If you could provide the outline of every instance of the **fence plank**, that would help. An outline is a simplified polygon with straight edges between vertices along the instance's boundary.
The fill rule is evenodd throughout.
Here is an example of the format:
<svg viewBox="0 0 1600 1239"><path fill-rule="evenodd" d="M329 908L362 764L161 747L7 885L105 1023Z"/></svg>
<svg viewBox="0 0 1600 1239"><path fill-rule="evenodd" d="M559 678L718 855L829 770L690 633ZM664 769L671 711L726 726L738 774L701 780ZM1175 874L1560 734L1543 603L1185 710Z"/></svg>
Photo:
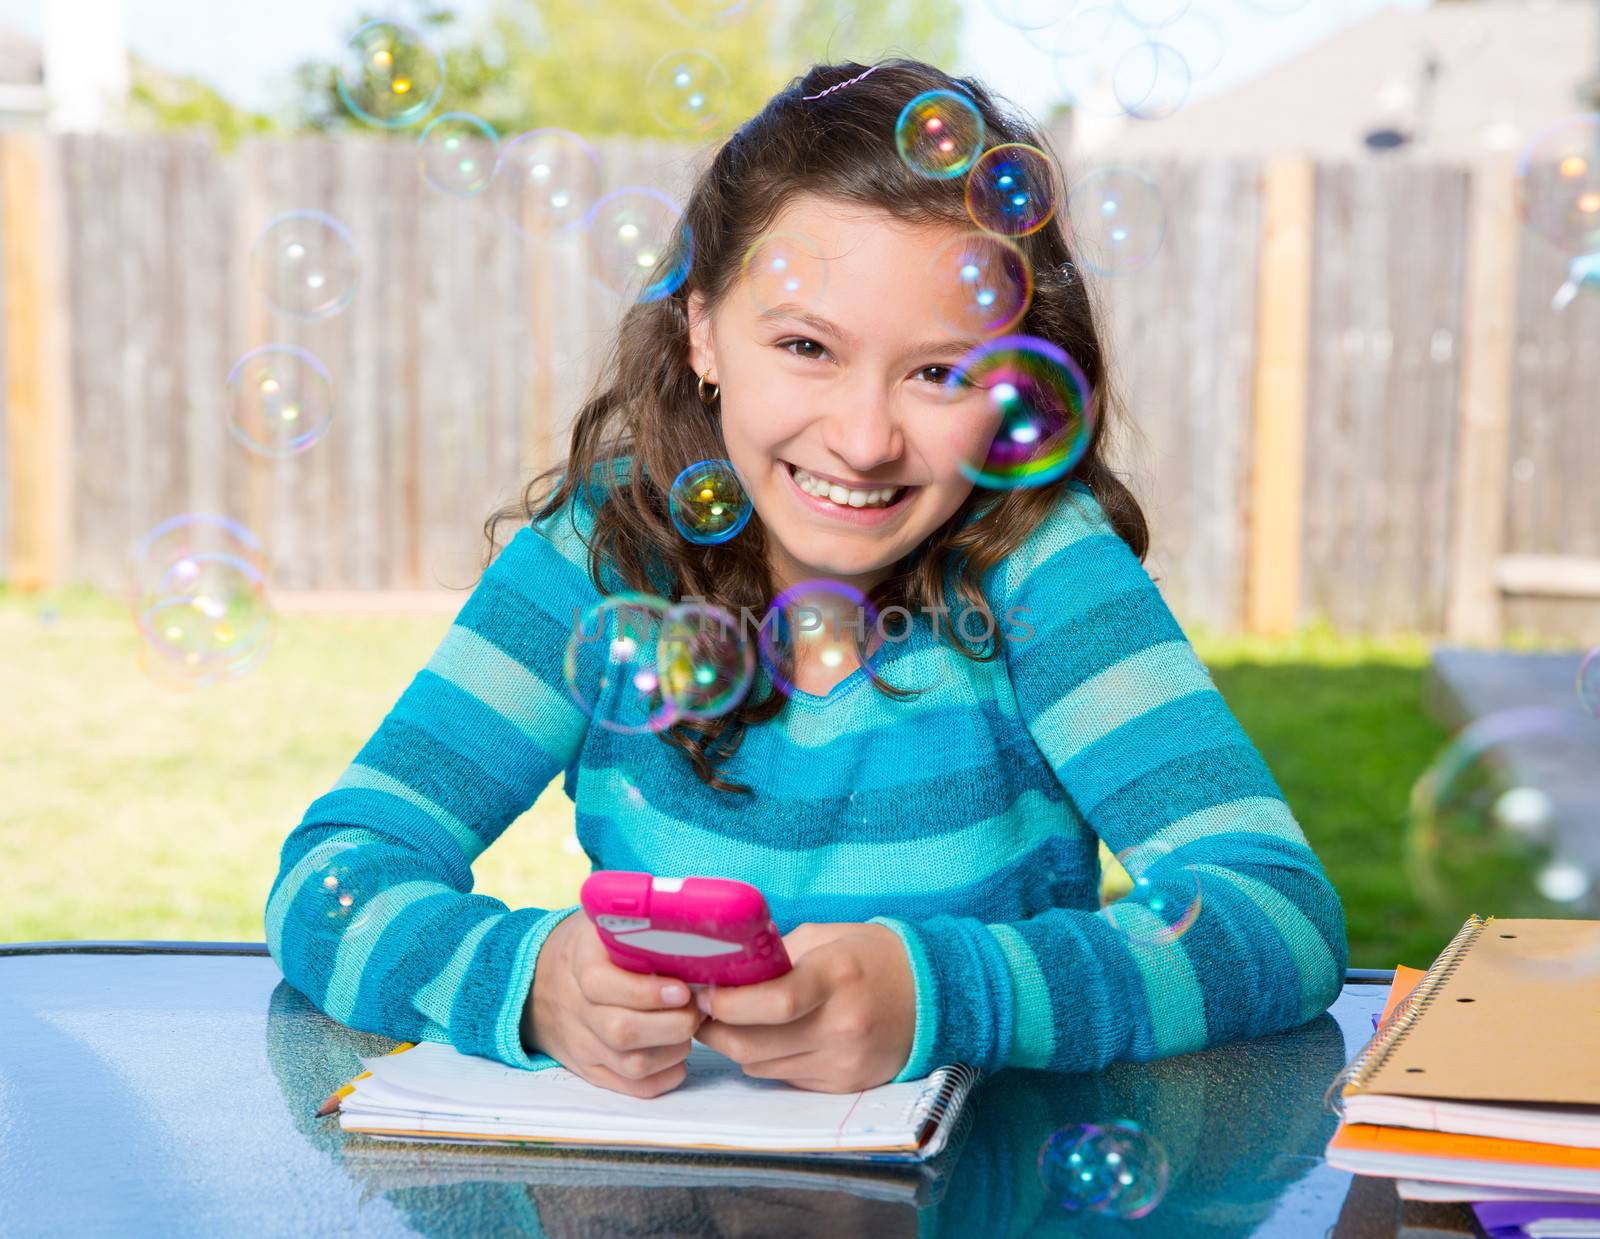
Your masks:
<svg viewBox="0 0 1600 1239"><path fill-rule="evenodd" d="M1309 313L1312 264L1313 168L1303 161L1273 161L1264 169L1260 282L1247 563L1245 621L1248 632L1274 636L1294 629L1299 618Z"/></svg>
<svg viewBox="0 0 1600 1239"><path fill-rule="evenodd" d="M224 395L225 376L232 363L229 340L237 331L233 293L242 260L235 245L235 185L218 162L213 143L193 137L174 142L173 184L182 256L174 264L177 415L181 417L187 486L174 502L185 510L235 515L226 461L236 446L228 429Z"/></svg>
<svg viewBox="0 0 1600 1239"><path fill-rule="evenodd" d="M1474 182L1472 228L1467 257L1468 285L1451 550L1452 588L1446 631L1454 642L1488 643L1499 639L1501 624L1500 600L1494 573L1504 540L1511 360L1514 346L1517 249L1514 183L1506 167L1496 164L1481 168Z"/></svg>
<svg viewBox="0 0 1600 1239"><path fill-rule="evenodd" d="M68 324L61 281L58 200L55 191L55 149L34 133L0 136L0 208L5 218L0 264L4 282L5 463L9 481L9 572L18 589L33 590L59 583L72 550L70 516L73 500L70 472L72 446L69 395L63 372Z"/></svg>

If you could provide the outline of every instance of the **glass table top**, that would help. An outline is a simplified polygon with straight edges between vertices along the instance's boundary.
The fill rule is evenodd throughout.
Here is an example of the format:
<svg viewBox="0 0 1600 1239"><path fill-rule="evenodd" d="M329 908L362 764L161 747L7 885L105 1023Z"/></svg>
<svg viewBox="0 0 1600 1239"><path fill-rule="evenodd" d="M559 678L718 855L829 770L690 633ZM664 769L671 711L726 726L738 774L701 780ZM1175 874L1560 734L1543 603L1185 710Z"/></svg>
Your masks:
<svg viewBox="0 0 1600 1239"><path fill-rule="evenodd" d="M672 1236L790 1235L959 1236L1046 1234L1217 1236L1307 1236L1392 1233L1392 1217L1351 1217L1351 1175L1327 1167L1321 1156L1336 1120L1322 1105L1327 1082L1369 1037L1387 985L1353 978L1331 1010L1294 1030L1152 1063L1114 1065L1103 1073L1070 1075L1011 1069L985 1078L969 1102L964 1137L933 1167L808 1167L799 1162L391 1143L342 1133L336 1120L313 1117L322 1099L360 1070L358 1056L384 1052L393 1041L344 1028L316 1011L262 954L20 952L0 947L0 1234L170 1234ZM1138 1138L1118 1143L1131 1184L1109 1193L1073 1188L1057 1156L1091 1125L1106 1126L1135 1123Z"/></svg>

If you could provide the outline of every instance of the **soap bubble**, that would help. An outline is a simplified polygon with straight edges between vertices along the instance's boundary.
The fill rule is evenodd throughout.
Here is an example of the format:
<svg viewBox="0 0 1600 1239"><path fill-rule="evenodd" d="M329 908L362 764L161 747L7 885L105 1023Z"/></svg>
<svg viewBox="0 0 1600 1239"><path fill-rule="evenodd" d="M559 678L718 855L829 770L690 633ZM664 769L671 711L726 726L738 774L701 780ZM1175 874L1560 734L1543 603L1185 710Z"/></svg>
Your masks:
<svg viewBox="0 0 1600 1239"><path fill-rule="evenodd" d="M657 120L672 133L699 136L711 132L723 117L730 88L729 74L721 61L707 51L687 49L667 53L658 59L648 73L645 85L646 100Z"/></svg>
<svg viewBox="0 0 1600 1239"><path fill-rule="evenodd" d="M260 663L272 642L276 620L266 597L264 580L247 562L210 558L200 562L200 580L186 592L166 592L154 598L138 617L138 627L144 644L145 670L156 678L198 687L240 677Z"/></svg>
<svg viewBox="0 0 1600 1239"><path fill-rule="evenodd" d="M499 212L522 231L535 237L579 229L598 198L601 176L599 157L594 148L575 133L558 128L543 128L523 133L502 145L492 194Z"/></svg>
<svg viewBox="0 0 1600 1239"><path fill-rule="evenodd" d="M265 560L259 541L244 526L225 517L187 513L159 523L136 544L130 556L129 602L141 639L141 666L154 678L174 688L196 687L239 677L257 665L271 644L276 620L267 597Z"/></svg>
<svg viewBox="0 0 1600 1239"><path fill-rule="evenodd" d="M1126 50L1118 59L1112 71L1111 89L1118 108L1133 118L1150 121L1165 119L1178 111L1187 99L1192 79L1190 69L1184 58L1175 48L1162 41L1144 41Z"/></svg>
<svg viewBox="0 0 1600 1239"><path fill-rule="evenodd" d="M317 850L325 855L302 888L303 894L296 898L297 910L302 900L310 903L312 909L304 921L316 934L340 938L347 934L363 932L372 925L374 898L383 883L372 859L361 854L358 844L339 842Z"/></svg>
<svg viewBox="0 0 1600 1239"><path fill-rule="evenodd" d="M574 627L564 657L564 678L572 698L598 726L623 734L658 732L673 724L677 711L663 693L658 658L661 629L669 604L658 596L630 591L609 596L585 611Z"/></svg>
<svg viewBox="0 0 1600 1239"><path fill-rule="evenodd" d="M1552 298L1552 309L1559 311L1564 310L1582 289L1600 289L1600 250L1594 253L1578 255L1571 259L1566 279Z"/></svg>
<svg viewBox="0 0 1600 1239"><path fill-rule="evenodd" d="M765 313L782 304L810 307L816 304L827 286L828 266L817 243L810 238L796 233L779 232L764 235L751 245L742 261L742 275L749 295L758 312Z"/></svg>
<svg viewBox="0 0 1600 1239"><path fill-rule="evenodd" d="M1577 677L1577 689L1580 701L1587 712L1596 718L1600 718L1600 645L1589 651L1580 661Z"/></svg>
<svg viewBox="0 0 1600 1239"><path fill-rule="evenodd" d="M752 686L756 653L729 612L714 605L684 602L668 608L663 621L657 659L664 696L676 719L709 720L720 716L737 707Z"/></svg>
<svg viewBox="0 0 1600 1239"><path fill-rule="evenodd" d="M911 171L930 179L951 179L969 171L982 148L985 129L981 114L972 99L962 92L938 89L921 93L907 102L898 117L895 130L896 146L902 161Z"/></svg>
<svg viewBox="0 0 1600 1239"><path fill-rule="evenodd" d="M440 115L427 124L418 138L418 166L425 180L433 187L458 196L471 196L480 193L489 186L495 174L498 156L498 138L494 128L487 122L469 113L451 112Z"/></svg>
<svg viewBox="0 0 1600 1239"><path fill-rule="evenodd" d="M1213 15L1196 9L1192 9L1161 31L1162 40L1177 49L1183 55L1193 80L1198 80L1207 76L1220 66L1226 50L1226 39L1224 27Z"/></svg>
<svg viewBox="0 0 1600 1239"><path fill-rule="evenodd" d="M930 259L929 269L935 288L937 314L942 325L959 334L996 335L1010 330L1022 320L1031 302L1034 286L1032 271L1024 253L1012 240L991 233L975 231L953 236L939 246Z"/></svg>
<svg viewBox="0 0 1600 1239"><path fill-rule="evenodd" d="M1535 840L1549 840L1554 820L1554 805L1548 793L1536 787L1517 786L1508 789L1495 797L1490 810L1491 816L1498 827L1511 833Z"/></svg>
<svg viewBox="0 0 1600 1239"><path fill-rule="evenodd" d="M1412 788L1406 839L1406 863L1411 883L1425 903L1444 917L1455 919L1479 907L1498 916L1552 919L1593 918L1600 914L1600 888L1593 865L1600 849L1584 797L1572 793L1566 773L1593 766L1594 725L1580 715L1528 706L1480 717L1456 735ZM1551 969L1587 970L1600 964L1600 941L1577 957L1542 961Z"/></svg>
<svg viewBox="0 0 1600 1239"><path fill-rule="evenodd" d="M1190 0L1119 0L1121 7L1131 20L1145 27L1164 27L1184 16L1189 10Z"/></svg>
<svg viewBox="0 0 1600 1239"><path fill-rule="evenodd" d="M237 361L226 379L226 405L229 430L240 443L259 455L284 459L308 449L327 435L334 412L331 381L327 368L310 352L294 346L271 344L252 349Z"/></svg>
<svg viewBox="0 0 1600 1239"><path fill-rule="evenodd" d="M965 356L948 378L946 388L953 399L975 388L981 389L997 428L992 440L979 454L960 461L961 473L980 486L1002 490L1045 485L1067 475L1085 453L1093 435L1095 416L1091 387L1078 364L1053 342L1032 336L1014 335L989 340Z"/></svg>
<svg viewBox="0 0 1600 1239"><path fill-rule="evenodd" d="M1566 118L1541 131L1520 154L1517 167L1522 209L1530 224L1561 248L1578 255L1600 251L1600 114L1586 114Z"/></svg>
<svg viewBox="0 0 1600 1239"><path fill-rule="evenodd" d="M871 640L879 618L876 609L861 591L843 582L816 579L799 582L775 596L758 628L758 654L776 689L787 697L801 692L782 664L787 654L791 670L798 661L819 664L830 672L862 665L863 651Z"/></svg>
<svg viewBox="0 0 1600 1239"><path fill-rule="evenodd" d="M1172 847L1157 839L1148 843L1117 852L1116 859L1131 879L1132 887L1124 896L1103 905L1104 918L1130 943L1142 946L1168 946L1179 940L1194 926L1203 907L1200 874L1193 866L1167 863Z"/></svg>
<svg viewBox="0 0 1600 1239"><path fill-rule="evenodd" d="M1000 20L1020 30L1035 30L1053 25L1077 0L988 0L989 6Z"/></svg>
<svg viewBox="0 0 1600 1239"><path fill-rule="evenodd" d="M1051 47L1057 83L1074 109L1106 117L1129 116L1144 120L1161 120L1175 113L1186 102L1194 74L1185 56L1167 30L1151 31L1133 22L1122 8L1102 6L1076 12L1059 30ZM1172 32L1183 34L1183 26L1174 22Z"/></svg>
<svg viewBox="0 0 1600 1239"><path fill-rule="evenodd" d="M1106 276L1119 276L1141 269L1159 252L1166 230L1166 208L1159 188L1151 178L1136 169L1110 165L1087 174L1074 184L1068 195L1068 211L1073 248L1079 264Z"/></svg>
<svg viewBox="0 0 1600 1239"><path fill-rule="evenodd" d="M729 541L745 527L753 511L753 506L730 462L725 460L706 460L689 465L676 477L669 494L669 510L674 526L687 541L697 545L715 545Z"/></svg>
<svg viewBox="0 0 1600 1239"><path fill-rule="evenodd" d="M1126 103L1119 97L1116 70L1130 54L1150 43L1152 34L1129 19L1125 11L1116 5L1101 5L1076 11L1056 30L1048 49L1052 58L1055 77L1064 100L1079 113L1117 118L1127 113ZM1135 72L1141 65L1156 66L1147 55L1147 60L1130 59L1120 91L1138 105L1155 81L1154 76Z"/></svg>
<svg viewBox="0 0 1600 1239"><path fill-rule="evenodd" d="M198 580L199 568L195 558L204 555L226 555L246 561L264 575L267 563L264 547L258 537L244 524L222 515L206 513L185 513L165 519L146 532L129 550L127 601L137 608L141 600L154 594L170 580L189 581Z"/></svg>
<svg viewBox="0 0 1600 1239"><path fill-rule="evenodd" d="M1008 237L1028 235L1045 226L1054 215L1057 204L1057 177L1053 161L1039 148L1024 143L1007 143L988 148L975 162L967 179L966 203L969 214L979 228Z"/></svg>
<svg viewBox="0 0 1600 1239"><path fill-rule="evenodd" d="M585 217L590 269L598 280L627 301L651 302L668 296L683 283L692 264L692 238L679 206L664 194L651 188L633 187L615 190L601 198Z"/></svg>
<svg viewBox="0 0 1600 1239"><path fill-rule="evenodd" d="M1068 73L1067 82L1081 82L1083 78L1071 76L1082 68L1061 63L1087 58L1110 63L1130 48L1147 40L1148 36L1118 6L1105 4L1080 9L1072 13L1057 31L1050 49L1057 62L1058 78Z"/></svg>
<svg viewBox="0 0 1600 1239"><path fill-rule="evenodd" d="M351 234L337 219L314 210L293 210L275 217L261 232L252 246L252 279L275 311L305 320L324 319L344 309L354 296L359 278L359 261Z"/></svg>
<svg viewBox="0 0 1600 1239"><path fill-rule="evenodd" d="M1115 1219L1134 1220L1148 1215L1164 1198L1170 1175L1169 1159L1161 1143L1131 1120L1119 1119L1103 1124L1075 1124L1058 1129L1042 1145L1036 1159L1037 1174L1049 1197L1065 1210L1098 1213Z"/></svg>
<svg viewBox="0 0 1600 1239"><path fill-rule="evenodd" d="M401 23L375 19L359 27L347 42L336 72L336 89L351 113L367 123L386 128L401 128L411 125L432 110L442 91L445 73L443 57L416 29Z"/></svg>

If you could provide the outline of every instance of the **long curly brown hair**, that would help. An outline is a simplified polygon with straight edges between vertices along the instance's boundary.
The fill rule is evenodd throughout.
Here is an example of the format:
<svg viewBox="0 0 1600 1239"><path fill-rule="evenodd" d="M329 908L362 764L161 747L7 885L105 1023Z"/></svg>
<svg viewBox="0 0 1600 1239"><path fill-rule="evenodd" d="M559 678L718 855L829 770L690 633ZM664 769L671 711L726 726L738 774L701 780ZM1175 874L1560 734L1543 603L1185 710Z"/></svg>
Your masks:
<svg viewBox="0 0 1600 1239"><path fill-rule="evenodd" d="M970 229L962 178L938 181L911 172L898 155L894 129L905 103L927 90L957 90L969 95L983 117L986 146L1022 141L1053 154L1046 138L1003 106L974 78L953 78L927 63L897 57L868 66L856 63L818 64L788 85L722 144L688 196L681 234L660 258L661 271L689 263L687 278L671 295L630 305L590 394L574 420L567 461L533 477L518 500L486 520L486 567L498 550L497 530L504 521L543 520L579 498L595 505L589 568L594 582L679 599L702 598L736 615L764 613L775 595L759 513L732 541L709 546L690 543L675 528L667 506L671 482L691 462L725 458L718 404L702 403L689 361L688 296L699 290L710 314L738 282L742 257L794 196L812 194L877 208L901 220ZM1097 415L1088 449L1069 474L1048 485L1003 491L976 488L952 517L867 596L877 609L901 605L918 616L954 598L988 617L983 642L972 644L954 630L947 637L964 656L981 662L998 656L1001 638L980 584L987 570L1010 554L1060 500L1072 479L1087 485L1116 531L1142 561L1148 549L1147 523L1135 498L1104 461L1103 446L1118 404L1111 390L1090 296L1066 239L1064 185L1056 185L1063 207L1046 227L1017 240L1035 275L1034 300L1017 330L1052 341L1074 358L1092 388ZM787 699L773 688L713 720L675 723L661 737L685 753L699 778L719 791L748 792L717 772L750 726L776 717ZM875 688L895 697L918 691L889 684L867 667ZM597 477L609 479L597 501L590 484Z"/></svg>

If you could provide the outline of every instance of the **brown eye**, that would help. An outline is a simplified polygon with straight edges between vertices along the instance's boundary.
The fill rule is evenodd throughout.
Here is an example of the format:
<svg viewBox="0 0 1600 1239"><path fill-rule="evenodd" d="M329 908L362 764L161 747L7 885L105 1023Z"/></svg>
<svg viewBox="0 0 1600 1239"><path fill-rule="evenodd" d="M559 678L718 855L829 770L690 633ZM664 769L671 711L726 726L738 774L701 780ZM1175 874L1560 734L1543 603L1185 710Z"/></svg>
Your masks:
<svg viewBox="0 0 1600 1239"><path fill-rule="evenodd" d="M939 386L951 386L964 388L972 386L970 380L955 367L948 365L931 365L922 369L919 373L928 375L932 372L937 373L937 377L928 380Z"/></svg>
<svg viewBox="0 0 1600 1239"><path fill-rule="evenodd" d="M798 338L780 343L779 347L796 355L810 359L814 359L818 356L826 353L826 349L814 340L802 338ZM800 353L794 352L795 346L809 347L817 350L817 353Z"/></svg>

